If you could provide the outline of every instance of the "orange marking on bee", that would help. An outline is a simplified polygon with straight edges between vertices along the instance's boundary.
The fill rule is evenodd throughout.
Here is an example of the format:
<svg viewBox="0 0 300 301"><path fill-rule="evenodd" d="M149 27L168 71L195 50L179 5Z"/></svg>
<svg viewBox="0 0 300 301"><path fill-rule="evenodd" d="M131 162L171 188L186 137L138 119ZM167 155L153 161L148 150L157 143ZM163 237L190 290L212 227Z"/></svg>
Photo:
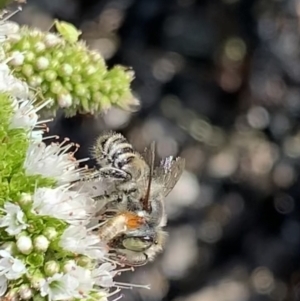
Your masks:
<svg viewBox="0 0 300 301"><path fill-rule="evenodd" d="M137 228L145 222L145 221L144 217L141 217L133 213L129 212L126 212L122 214L126 219L126 225L128 228L129 229L135 229Z"/></svg>

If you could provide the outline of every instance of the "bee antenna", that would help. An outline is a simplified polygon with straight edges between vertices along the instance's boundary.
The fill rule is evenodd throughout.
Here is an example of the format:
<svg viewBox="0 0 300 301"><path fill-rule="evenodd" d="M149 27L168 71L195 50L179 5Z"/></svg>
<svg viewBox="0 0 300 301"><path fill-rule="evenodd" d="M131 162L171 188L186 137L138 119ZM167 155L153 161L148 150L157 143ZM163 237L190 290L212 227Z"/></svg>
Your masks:
<svg viewBox="0 0 300 301"><path fill-rule="evenodd" d="M150 172L148 180L148 184L146 194L142 201L143 205L143 209L147 211L150 211L151 209L149 205L150 205L149 199L150 195L151 186L153 175L154 168L155 154L155 141L153 141L150 146L151 157L150 166Z"/></svg>

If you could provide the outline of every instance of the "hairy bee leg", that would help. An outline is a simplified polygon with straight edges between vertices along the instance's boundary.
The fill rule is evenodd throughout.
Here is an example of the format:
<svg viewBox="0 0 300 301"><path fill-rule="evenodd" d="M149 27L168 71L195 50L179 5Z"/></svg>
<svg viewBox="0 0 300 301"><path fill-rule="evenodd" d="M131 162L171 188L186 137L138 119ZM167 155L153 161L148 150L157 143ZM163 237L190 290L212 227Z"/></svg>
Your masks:
<svg viewBox="0 0 300 301"><path fill-rule="evenodd" d="M104 178L107 179L118 181L127 181L131 179L131 178L130 174L125 171L122 170L114 167L108 166L107 166L94 171L88 174L83 175L79 180L74 181L74 183L79 182L87 182L91 181L100 180Z"/></svg>
<svg viewBox="0 0 300 301"><path fill-rule="evenodd" d="M130 174L125 171L114 167L108 166L101 168L98 171L100 177L107 178L112 180L125 181L130 180L131 178Z"/></svg>
<svg viewBox="0 0 300 301"><path fill-rule="evenodd" d="M99 195L101 196L94 197L94 199L96 202L100 202L102 203L102 207L101 208L97 213L96 217L103 216L104 216L108 209L107 207L112 207L108 210L111 211L116 211L117 213L118 209L117 208L113 209L115 206L115 204L118 204L122 199L118 193L113 192L110 194L105 193L104 195Z"/></svg>
<svg viewBox="0 0 300 301"><path fill-rule="evenodd" d="M89 171L91 172L82 175L79 180L74 181L74 183L79 182L89 182L94 180L99 179L99 171L95 169L91 170Z"/></svg>

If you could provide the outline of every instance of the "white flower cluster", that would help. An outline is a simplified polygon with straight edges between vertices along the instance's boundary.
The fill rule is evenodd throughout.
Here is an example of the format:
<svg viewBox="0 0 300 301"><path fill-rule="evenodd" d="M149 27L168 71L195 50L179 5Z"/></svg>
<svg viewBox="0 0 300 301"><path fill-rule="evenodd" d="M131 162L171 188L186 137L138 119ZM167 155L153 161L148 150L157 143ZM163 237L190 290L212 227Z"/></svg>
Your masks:
<svg viewBox="0 0 300 301"><path fill-rule="evenodd" d="M90 196L74 189L71 183L79 178L82 171L70 150L74 145L66 142L47 145L43 142L44 125L45 121L38 121L37 112L43 107L49 104L50 100L37 104L31 95L28 85L13 76L7 64L8 60L18 60L20 55L16 53L16 57L2 58L0 65L0 94L8 94L10 98L12 115L7 126L11 130L23 129L26 134L27 147L21 168L24 172L24 177L39 177L43 179L51 179L53 185L43 186L37 181L32 193L23 190L21 185L17 199L7 199L2 205L0 201L0 300L31 300L38 296L39 300L82 300L91 301L104 299L120 290L131 285L115 282L114 277L123 270L117 269L117 265L109 257L107 246L89 229L96 209L96 203ZM10 34L16 34L18 26L13 23L3 22L0 26L0 41ZM113 292L109 292L112 287L117 289Z"/></svg>

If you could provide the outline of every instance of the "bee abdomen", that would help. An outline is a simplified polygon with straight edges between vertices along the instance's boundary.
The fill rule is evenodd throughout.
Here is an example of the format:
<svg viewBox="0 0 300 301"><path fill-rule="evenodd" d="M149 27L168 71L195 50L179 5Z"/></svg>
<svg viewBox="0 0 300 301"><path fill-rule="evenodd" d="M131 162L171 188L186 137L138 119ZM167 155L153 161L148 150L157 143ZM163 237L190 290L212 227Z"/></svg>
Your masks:
<svg viewBox="0 0 300 301"><path fill-rule="evenodd" d="M129 143L120 143L118 144L116 143L110 147L109 150L109 156L110 156L112 160L116 160L120 155L128 153L134 153L134 151L132 147Z"/></svg>
<svg viewBox="0 0 300 301"><path fill-rule="evenodd" d="M120 169L124 169L124 167L132 162L132 160L137 156L133 153L121 153L115 160L115 166Z"/></svg>

